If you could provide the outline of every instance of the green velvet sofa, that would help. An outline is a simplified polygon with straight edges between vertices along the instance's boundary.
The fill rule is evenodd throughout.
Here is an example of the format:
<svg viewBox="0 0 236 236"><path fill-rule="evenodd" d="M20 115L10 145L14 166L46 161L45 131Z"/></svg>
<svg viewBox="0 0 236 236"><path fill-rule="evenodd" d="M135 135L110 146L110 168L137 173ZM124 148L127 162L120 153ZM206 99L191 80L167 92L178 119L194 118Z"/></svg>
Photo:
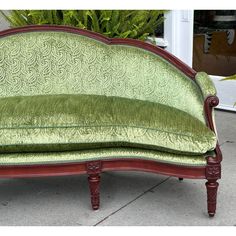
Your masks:
<svg viewBox="0 0 236 236"><path fill-rule="evenodd" d="M99 192L100 174L105 171L124 170L147 171L179 178L206 179L209 216L215 216L218 181L221 176L221 165L222 155L218 144L214 121L213 110L218 103L215 87L205 72L197 73L165 50L141 41L129 39L110 39L96 33L65 26L29 26L0 32L0 178L11 178L88 174L92 208L99 209Z"/></svg>

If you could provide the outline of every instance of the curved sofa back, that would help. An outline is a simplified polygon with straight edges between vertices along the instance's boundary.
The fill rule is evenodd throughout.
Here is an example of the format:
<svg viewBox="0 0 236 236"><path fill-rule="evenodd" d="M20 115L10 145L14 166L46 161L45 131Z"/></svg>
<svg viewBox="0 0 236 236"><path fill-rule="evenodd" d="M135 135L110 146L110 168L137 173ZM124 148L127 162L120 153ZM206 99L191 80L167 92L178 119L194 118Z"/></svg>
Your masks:
<svg viewBox="0 0 236 236"><path fill-rule="evenodd" d="M0 34L0 97L51 94L92 94L112 96L118 96L143 100L161 103L184 111L204 122L203 107L203 98L199 88L192 77L194 77L194 72L175 58L162 50L148 44L134 40L109 39L97 34L82 30L65 30L65 28L42 27L26 28L22 30L10 30L9 32Z"/></svg>

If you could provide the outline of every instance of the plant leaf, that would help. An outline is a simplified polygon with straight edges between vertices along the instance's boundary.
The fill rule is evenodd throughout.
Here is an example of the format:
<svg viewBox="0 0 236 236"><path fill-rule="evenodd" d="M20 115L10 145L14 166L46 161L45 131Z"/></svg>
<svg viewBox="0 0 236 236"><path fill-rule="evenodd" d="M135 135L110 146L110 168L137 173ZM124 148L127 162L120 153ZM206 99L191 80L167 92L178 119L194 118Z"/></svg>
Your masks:
<svg viewBox="0 0 236 236"><path fill-rule="evenodd" d="M236 80L236 74L228 77L224 77L226 78L221 79L221 81L228 80Z"/></svg>
<svg viewBox="0 0 236 236"><path fill-rule="evenodd" d="M20 26L36 24L45 24L68 25L73 26L84 29L95 31L103 34L110 37L115 37L126 38L128 37L143 40L147 39L147 37L154 34L154 32L160 24L162 24L164 19L163 14L166 11L160 10L12 10L9 15L4 14L4 12L0 11L6 20L9 21L12 27L16 27Z"/></svg>

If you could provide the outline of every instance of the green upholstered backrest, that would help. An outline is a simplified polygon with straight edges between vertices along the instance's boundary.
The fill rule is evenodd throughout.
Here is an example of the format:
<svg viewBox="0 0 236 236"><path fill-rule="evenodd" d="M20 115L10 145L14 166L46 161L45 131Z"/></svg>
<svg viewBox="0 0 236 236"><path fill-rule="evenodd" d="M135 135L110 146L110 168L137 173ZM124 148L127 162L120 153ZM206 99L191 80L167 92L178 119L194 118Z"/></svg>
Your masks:
<svg viewBox="0 0 236 236"><path fill-rule="evenodd" d="M55 31L38 31L32 32L18 33L0 38L0 97L25 95L60 94L92 94L112 96L118 96L143 100L161 103L184 111L204 122L203 109L203 98L198 85L182 72L162 57L151 52L134 46L122 45L109 45L85 36L67 32Z"/></svg>

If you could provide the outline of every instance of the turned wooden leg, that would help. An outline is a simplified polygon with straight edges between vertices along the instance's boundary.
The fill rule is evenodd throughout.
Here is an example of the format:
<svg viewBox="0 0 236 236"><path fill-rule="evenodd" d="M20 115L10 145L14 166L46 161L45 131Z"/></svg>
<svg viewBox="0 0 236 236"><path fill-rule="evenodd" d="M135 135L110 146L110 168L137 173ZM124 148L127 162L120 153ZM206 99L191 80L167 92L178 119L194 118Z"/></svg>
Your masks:
<svg viewBox="0 0 236 236"><path fill-rule="evenodd" d="M215 215L216 210L217 196L218 182L215 182L218 180L208 180L206 183L207 192L207 196L208 212L209 216L212 217Z"/></svg>
<svg viewBox="0 0 236 236"><path fill-rule="evenodd" d="M100 179L100 175L102 166L101 161L92 161L87 163L87 170L89 186L90 190L91 198L91 202L93 210L95 210L99 209L100 201L99 191Z"/></svg>
<svg viewBox="0 0 236 236"><path fill-rule="evenodd" d="M183 178L179 178L179 181L183 181Z"/></svg>
<svg viewBox="0 0 236 236"><path fill-rule="evenodd" d="M93 210L95 210L99 209L100 202L99 189L100 182L100 178L99 174L95 174L97 175L89 175L88 179L89 183L90 192L91 196L91 202Z"/></svg>

